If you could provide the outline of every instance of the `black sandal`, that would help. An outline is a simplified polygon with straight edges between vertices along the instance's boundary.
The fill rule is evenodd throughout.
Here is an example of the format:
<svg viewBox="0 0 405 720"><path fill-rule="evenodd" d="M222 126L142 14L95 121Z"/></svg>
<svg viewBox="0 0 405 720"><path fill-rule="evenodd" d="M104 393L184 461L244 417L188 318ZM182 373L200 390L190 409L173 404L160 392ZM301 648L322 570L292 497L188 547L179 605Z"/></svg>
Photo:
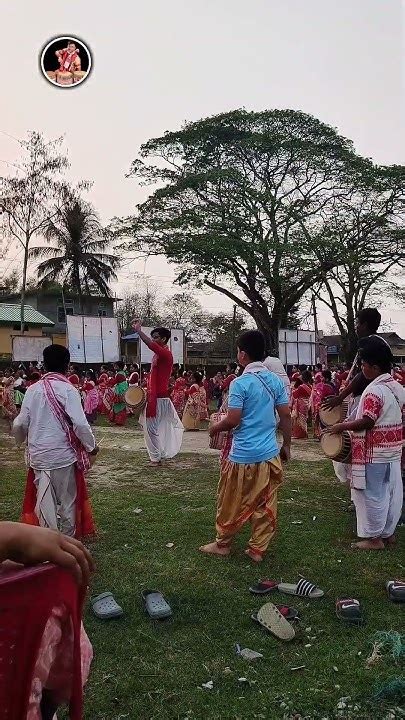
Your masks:
<svg viewBox="0 0 405 720"><path fill-rule="evenodd" d="M395 580L391 580L386 583L386 588L388 597L392 602L399 603L405 603L405 581Z"/></svg>
<svg viewBox="0 0 405 720"><path fill-rule="evenodd" d="M358 625L364 623L364 618L361 607L360 602L356 599L341 598L336 601L336 614L339 619L350 624L354 624Z"/></svg>

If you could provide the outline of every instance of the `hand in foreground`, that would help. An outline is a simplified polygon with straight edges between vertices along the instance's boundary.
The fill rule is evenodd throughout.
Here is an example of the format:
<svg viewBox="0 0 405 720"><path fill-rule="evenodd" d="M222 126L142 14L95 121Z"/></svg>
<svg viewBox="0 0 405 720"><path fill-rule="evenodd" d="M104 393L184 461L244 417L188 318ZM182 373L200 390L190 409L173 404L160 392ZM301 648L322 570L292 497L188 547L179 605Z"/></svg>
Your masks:
<svg viewBox="0 0 405 720"><path fill-rule="evenodd" d="M327 409L332 409L342 404L342 399L338 396L330 396L326 398L325 398L321 404L321 407Z"/></svg>
<svg viewBox="0 0 405 720"><path fill-rule="evenodd" d="M94 570L93 560L89 552L82 543L74 538L66 536L54 530L18 523L5 522L0 524L0 545L1 557L26 565L33 565L45 562L51 562L70 571L78 583L88 586L90 575Z"/></svg>
<svg viewBox="0 0 405 720"><path fill-rule="evenodd" d="M280 457L282 462L287 462L290 460L291 456L291 450L290 446L287 446L283 445L280 449Z"/></svg>
<svg viewBox="0 0 405 720"><path fill-rule="evenodd" d="M322 434L341 434L345 429L344 425L341 423L337 423L337 424L330 426L326 428L322 431Z"/></svg>
<svg viewBox="0 0 405 720"><path fill-rule="evenodd" d="M218 423L209 427L208 433L209 431L209 436L212 437L218 434L219 430L217 429Z"/></svg>
<svg viewBox="0 0 405 720"><path fill-rule="evenodd" d="M142 325L140 320L134 318L132 321L132 327L135 332L139 332L141 329Z"/></svg>

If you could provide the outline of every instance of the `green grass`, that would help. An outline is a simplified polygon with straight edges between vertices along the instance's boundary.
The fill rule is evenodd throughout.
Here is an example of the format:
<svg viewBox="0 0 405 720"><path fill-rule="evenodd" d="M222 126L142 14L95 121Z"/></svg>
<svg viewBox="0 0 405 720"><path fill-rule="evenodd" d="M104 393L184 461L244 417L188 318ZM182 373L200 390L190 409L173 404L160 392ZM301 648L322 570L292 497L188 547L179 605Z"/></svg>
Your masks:
<svg viewBox="0 0 405 720"><path fill-rule="evenodd" d="M403 607L387 602L384 581L404 574L404 530L397 549L379 553L350 552L354 518L348 511L348 491L334 481L330 463L293 462L288 468L279 503L280 529L261 568L253 567L243 554L248 529L237 538L234 555L226 560L201 556L196 550L202 542L212 540L218 465L213 457L184 455L160 471L148 469L144 453L129 455L118 450L109 455L109 468L125 469L125 482L113 484L114 471L100 483L93 479L89 483L100 535L92 547L97 566L91 593L111 590L125 611L125 619L104 624L96 620L87 609L84 621L96 654L86 696L86 720L156 719L223 720L253 718L278 719L299 717L316 718L385 718L386 708L369 702L375 686L404 673L389 657L368 669L364 663L372 648L373 635L380 630L403 630ZM299 608L301 617L295 642L282 644L253 623L249 615L261 606L261 600L250 595L247 588L260 576L295 581L300 573L324 589L327 597L318 601L301 601L274 593L268 598L279 603L288 601ZM0 457L7 463L0 472L2 518L17 519L25 480L20 456L12 450L8 439ZM172 620L156 626L144 613L139 595L143 588L159 588L172 605L174 615ZM346 627L334 615L334 601L339 594L361 598L368 620L363 628ZM236 656L234 646L236 642L264 653L264 659L251 664ZM337 716L337 702L346 695L361 709ZM213 691L200 689L201 684L213 679ZM240 677L248 678L249 684L237 682ZM135 507L143 508L139 516L133 512ZM290 669L305 664L303 671Z"/></svg>

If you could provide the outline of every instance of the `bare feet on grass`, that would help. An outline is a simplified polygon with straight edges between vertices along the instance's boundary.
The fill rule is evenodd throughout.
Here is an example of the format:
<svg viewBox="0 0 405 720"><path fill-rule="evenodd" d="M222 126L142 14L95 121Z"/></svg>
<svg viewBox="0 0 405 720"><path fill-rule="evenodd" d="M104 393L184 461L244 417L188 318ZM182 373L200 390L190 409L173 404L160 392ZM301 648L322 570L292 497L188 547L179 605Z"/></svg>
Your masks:
<svg viewBox="0 0 405 720"><path fill-rule="evenodd" d="M219 546L216 542L212 542L205 545L199 547L199 551L205 554L214 555L225 557L230 554L230 547Z"/></svg>
<svg viewBox="0 0 405 720"><path fill-rule="evenodd" d="M387 546L395 546L395 545L397 542L397 538L395 534L392 535L386 538L384 538L384 541Z"/></svg>
<svg viewBox="0 0 405 720"><path fill-rule="evenodd" d="M385 549L385 544L381 538L368 538L370 539L365 539L354 543L350 546L354 549L367 550L380 550Z"/></svg>
<svg viewBox="0 0 405 720"><path fill-rule="evenodd" d="M252 549L249 548L245 550L245 553L253 562L258 563L262 562L263 558L261 554L256 552Z"/></svg>

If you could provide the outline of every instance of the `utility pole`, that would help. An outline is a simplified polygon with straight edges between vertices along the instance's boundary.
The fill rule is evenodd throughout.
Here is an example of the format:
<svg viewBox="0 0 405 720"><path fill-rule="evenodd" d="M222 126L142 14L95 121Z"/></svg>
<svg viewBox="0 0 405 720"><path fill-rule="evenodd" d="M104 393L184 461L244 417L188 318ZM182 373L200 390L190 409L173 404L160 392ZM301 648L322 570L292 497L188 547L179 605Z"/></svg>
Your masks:
<svg viewBox="0 0 405 720"><path fill-rule="evenodd" d="M318 328L317 313L315 300L315 296L316 295L312 294L312 309L314 320L315 337L316 345L315 344L316 352L319 347L319 339ZM319 357L316 356L316 362L319 362Z"/></svg>
<svg viewBox="0 0 405 720"><path fill-rule="evenodd" d="M233 307L233 314L232 331L232 335L231 356L231 361L233 361L235 357L235 345L236 325L236 314L237 306L236 303Z"/></svg>

